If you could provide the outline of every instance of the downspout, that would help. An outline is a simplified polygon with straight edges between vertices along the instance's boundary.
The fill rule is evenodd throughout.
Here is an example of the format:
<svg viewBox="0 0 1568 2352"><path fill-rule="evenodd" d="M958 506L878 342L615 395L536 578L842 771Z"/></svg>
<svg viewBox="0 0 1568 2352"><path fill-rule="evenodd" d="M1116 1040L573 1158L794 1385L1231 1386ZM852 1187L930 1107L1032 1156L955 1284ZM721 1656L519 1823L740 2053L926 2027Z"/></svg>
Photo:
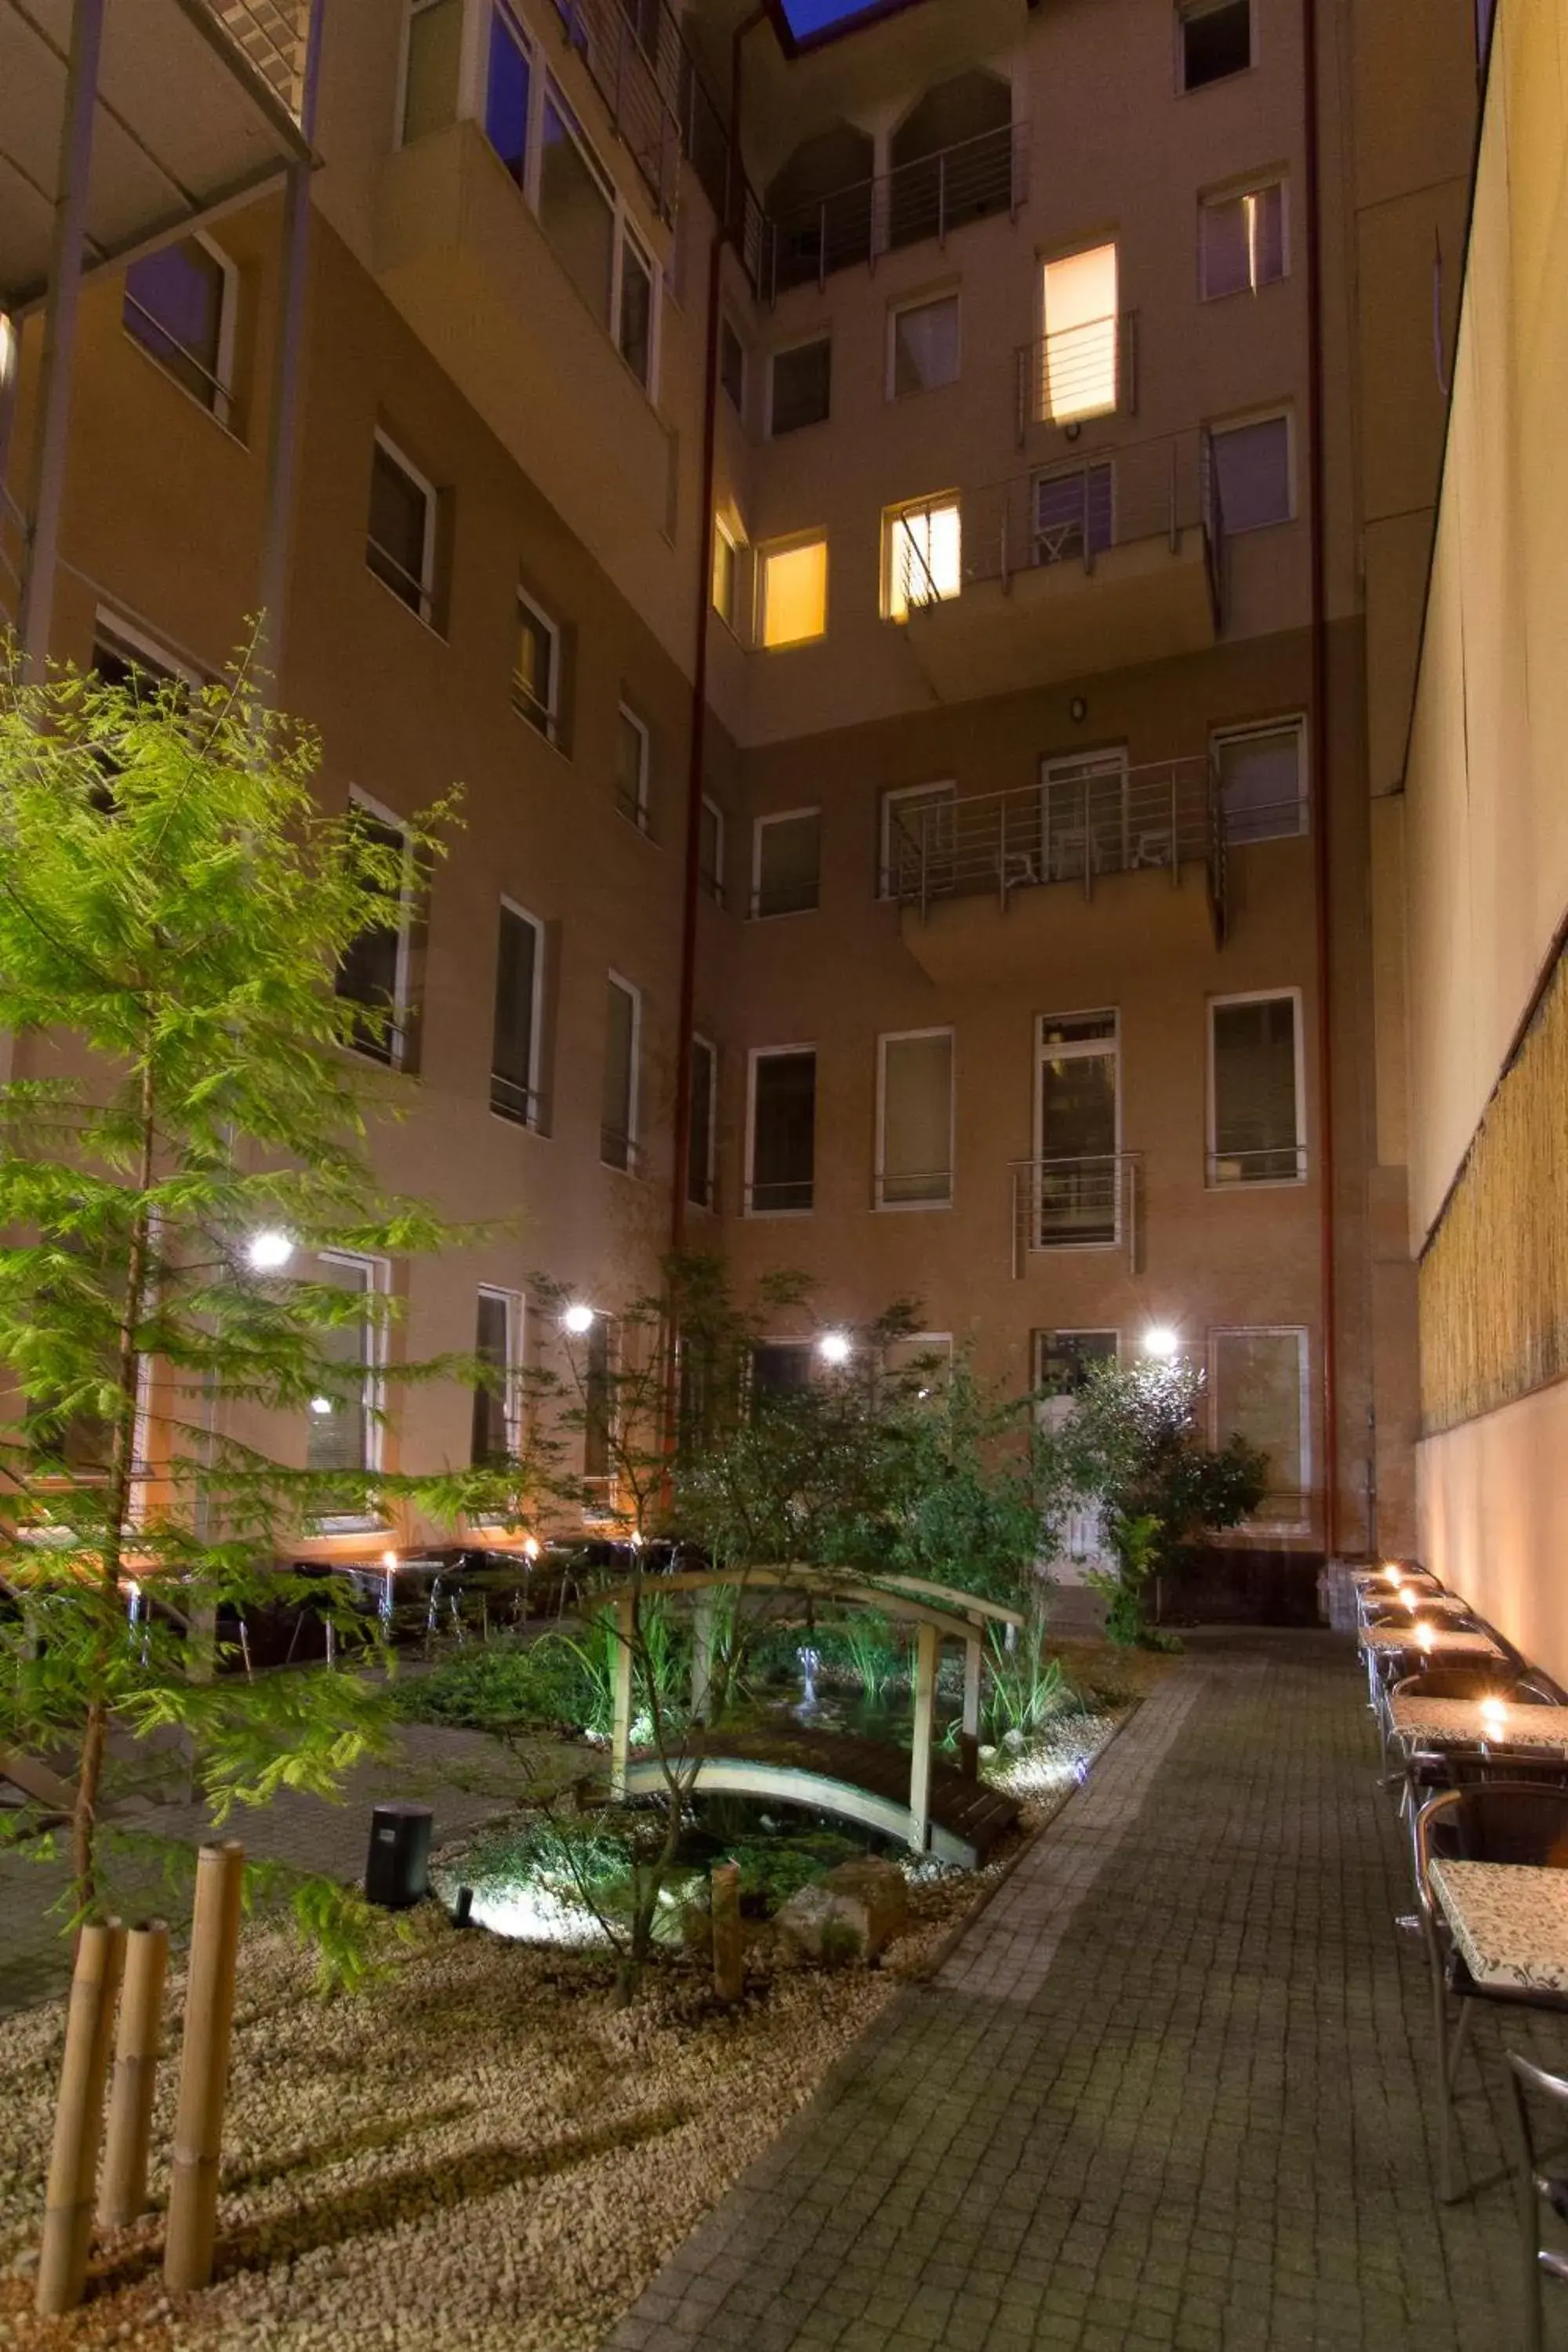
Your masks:
<svg viewBox="0 0 1568 2352"><path fill-rule="evenodd" d="M280 253L280 291L271 392L266 515L259 574L258 659L266 701L276 704L281 666L299 448L308 282L311 246L312 178L316 166L314 156L292 162L287 176ZM299 121L305 141L313 146L320 80L324 0L310 0Z"/></svg>
<svg viewBox="0 0 1568 2352"><path fill-rule="evenodd" d="M1335 1199L1337 1167L1333 1089L1331 926L1331 875L1327 743L1328 668L1326 600L1320 107L1317 0L1302 0L1304 185L1306 220L1309 362L1308 471L1310 514L1310 795L1314 852L1319 1130L1320 1136L1320 1273L1323 1334L1321 1385L1325 1495L1325 1551L1331 1559L1336 1552L1339 1528L1338 1340L1335 1293Z"/></svg>

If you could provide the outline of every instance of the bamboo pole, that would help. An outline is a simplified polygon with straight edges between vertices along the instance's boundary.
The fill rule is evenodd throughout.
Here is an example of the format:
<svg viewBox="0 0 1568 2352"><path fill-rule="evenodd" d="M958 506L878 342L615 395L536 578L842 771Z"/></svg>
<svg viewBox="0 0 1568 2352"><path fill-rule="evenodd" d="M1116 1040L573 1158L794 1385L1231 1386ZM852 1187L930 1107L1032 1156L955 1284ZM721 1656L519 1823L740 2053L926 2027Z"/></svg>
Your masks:
<svg viewBox="0 0 1568 2352"><path fill-rule="evenodd" d="M98 2213L99 2226L106 2231L126 2227L145 2210L148 2160L168 1948L167 1923L157 1920L137 1924L128 1936Z"/></svg>
<svg viewBox="0 0 1568 2352"><path fill-rule="evenodd" d="M243 1881L243 1849L237 1842L199 1850L163 2272L168 2290L183 2294L210 2282L215 2249L222 2127L230 2045Z"/></svg>
<svg viewBox="0 0 1568 2352"><path fill-rule="evenodd" d="M711 1870L711 1916L715 1992L719 2000L731 2005L741 2000L743 1989L743 1948L739 1890L739 1866L733 1863L716 1864Z"/></svg>
<svg viewBox="0 0 1568 2352"><path fill-rule="evenodd" d="M55 2316L75 2307L84 2290L91 2231L94 2186L102 2126L103 2096L116 1999L124 1956L125 1933L117 1920L83 1927L79 1939L68 2003L64 2055L47 2181L36 2299L38 2314Z"/></svg>
<svg viewBox="0 0 1568 2352"><path fill-rule="evenodd" d="M910 1797L910 1830L909 1842L915 1852L925 1853L930 1843L930 1801L937 1673L940 1651L939 1638L935 1627L921 1622L918 1629L915 1696Z"/></svg>

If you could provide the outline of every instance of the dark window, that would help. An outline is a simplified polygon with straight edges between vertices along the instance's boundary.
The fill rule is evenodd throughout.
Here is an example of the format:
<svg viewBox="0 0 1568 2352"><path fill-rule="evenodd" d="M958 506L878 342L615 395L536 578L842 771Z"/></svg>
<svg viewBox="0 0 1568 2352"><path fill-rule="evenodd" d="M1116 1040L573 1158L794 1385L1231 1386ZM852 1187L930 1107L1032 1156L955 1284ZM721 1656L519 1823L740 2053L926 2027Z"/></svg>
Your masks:
<svg viewBox="0 0 1568 2352"><path fill-rule="evenodd" d="M538 1009L542 961L542 929L533 919L503 904L500 910L494 1013L490 1106L495 1112L521 1125L535 1126L538 1118L537 1064Z"/></svg>
<svg viewBox="0 0 1568 2352"><path fill-rule="evenodd" d="M1210 1180L1218 1184L1293 1181L1305 1175L1305 1156L1301 1145L1298 1088L1296 999L1283 996L1219 1003L1212 1007L1213 1150Z"/></svg>
<svg viewBox="0 0 1568 2352"><path fill-rule="evenodd" d="M820 812L812 810L757 822L753 914L762 918L814 910L819 904L820 875Z"/></svg>
<svg viewBox="0 0 1568 2352"><path fill-rule="evenodd" d="M1247 68L1252 62L1250 0L1216 0L1216 5L1194 6L1183 12L1180 26L1183 89L1193 90Z"/></svg>
<svg viewBox="0 0 1568 2352"><path fill-rule="evenodd" d="M521 186L525 169L527 129L530 107L531 69L527 52L508 12L499 5L492 9L487 84L485 126L490 143L514 180Z"/></svg>
<svg viewBox="0 0 1568 2352"><path fill-rule="evenodd" d="M131 264L125 277L123 316L127 330L169 373L222 422L228 420L230 391L224 366L229 275L222 260L198 238L190 236Z"/></svg>
<svg viewBox="0 0 1568 2352"><path fill-rule="evenodd" d="M724 904L724 824L721 811L710 800L703 798L700 815L700 883L704 892L720 907Z"/></svg>
<svg viewBox="0 0 1568 2352"><path fill-rule="evenodd" d="M386 919L369 925L348 948L340 965L335 987L338 996L362 1010L353 1028L353 1043L364 1054L391 1066L399 1060L402 1042L400 1028L405 911L402 897L386 892ZM367 842L406 859L407 839L401 830L355 803L351 810L351 822Z"/></svg>
<svg viewBox="0 0 1568 2352"><path fill-rule="evenodd" d="M825 338L773 355L772 365L771 433L776 437L828 418L831 382L831 341Z"/></svg>
<svg viewBox="0 0 1568 2352"><path fill-rule="evenodd" d="M810 1386L812 1369L812 1349L809 1341L776 1341L760 1343L753 1349L752 1358L752 1388L753 1402L796 1393Z"/></svg>
<svg viewBox="0 0 1568 2352"><path fill-rule="evenodd" d="M714 1206L713 1177L717 1088L717 1055L713 1045L698 1037L692 1046L690 1124L688 1158L688 1200L693 1204L706 1209Z"/></svg>
<svg viewBox="0 0 1568 2352"><path fill-rule="evenodd" d="M1118 1360L1119 1335L1115 1330L1088 1330L1043 1331L1037 1334L1037 1385L1044 1394L1074 1397L1081 1391L1094 1365Z"/></svg>
<svg viewBox="0 0 1568 2352"><path fill-rule="evenodd" d="M513 1452L509 1411L511 1369L511 1303L500 1293L481 1290L479 1295L474 1357L490 1376L490 1383L476 1387L473 1392L471 1461L476 1466L506 1459Z"/></svg>
<svg viewBox="0 0 1568 2352"><path fill-rule="evenodd" d="M745 366L745 349L733 328L727 320L721 321L720 369L722 387L737 413L743 413Z"/></svg>
<svg viewBox="0 0 1568 2352"><path fill-rule="evenodd" d="M636 1158L638 1002L634 991L612 977L607 981L605 1051L602 1082L601 1158L605 1165L627 1172L634 1171Z"/></svg>
<svg viewBox="0 0 1568 2352"><path fill-rule="evenodd" d="M621 286L617 341L623 357L645 390L650 386L652 362L653 284L651 265L629 236L623 234L621 241Z"/></svg>
<svg viewBox="0 0 1568 2352"><path fill-rule="evenodd" d="M588 1480L607 1481L612 1475L615 1426L615 1402L611 1324L605 1317L597 1316L584 1339L581 1380L583 1397L584 1477Z"/></svg>
<svg viewBox="0 0 1568 2352"><path fill-rule="evenodd" d="M434 495L408 464L378 434L374 444L366 559L370 570L408 607L427 621L430 617L434 539Z"/></svg>
<svg viewBox="0 0 1568 2352"><path fill-rule="evenodd" d="M752 1212L808 1211L814 1206L816 1053L809 1050L760 1055L754 1063L751 1203Z"/></svg>
<svg viewBox="0 0 1568 2352"><path fill-rule="evenodd" d="M310 1400L306 1466L317 1472L357 1471L374 1466L375 1331L371 1305L377 1286L373 1263L353 1257L323 1257L317 1264L315 1280L354 1294L364 1302L363 1312L351 1320L320 1328L315 1335L322 1389Z"/></svg>

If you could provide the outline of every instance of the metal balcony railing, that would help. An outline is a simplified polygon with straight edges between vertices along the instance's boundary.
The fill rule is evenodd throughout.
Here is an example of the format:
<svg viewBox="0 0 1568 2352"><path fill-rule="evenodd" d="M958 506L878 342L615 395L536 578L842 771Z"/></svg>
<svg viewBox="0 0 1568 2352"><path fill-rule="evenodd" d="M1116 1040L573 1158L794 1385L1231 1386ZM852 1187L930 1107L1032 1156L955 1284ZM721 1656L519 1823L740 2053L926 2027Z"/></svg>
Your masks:
<svg viewBox="0 0 1568 2352"><path fill-rule="evenodd" d="M668 12L662 8L639 30L619 0L554 0L567 44L580 58L609 111L617 134L637 167L663 218L674 216L682 140L676 100L683 46Z"/></svg>
<svg viewBox="0 0 1568 2352"><path fill-rule="evenodd" d="M1140 1204L1139 1154L1122 1151L1094 1155L1048 1156L1012 1164L1012 1269L1015 1279L1022 1277L1031 1255L1047 1249L1123 1247L1127 1252L1129 1270L1136 1273Z"/></svg>
<svg viewBox="0 0 1568 2352"><path fill-rule="evenodd" d="M301 121L311 6L310 0L200 0L200 4L238 49L254 73L269 87L296 123Z"/></svg>
<svg viewBox="0 0 1568 2352"><path fill-rule="evenodd" d="M967 223L1005 212L1015 217L1027 194L1028 125L1012 122L828 194L818 201L763 220L762 288L770 297L858 265L871 266L888 251L931 239L944 243L947 234Z"/></svg>
<svg viewBox="0 0 1568 2352"><path fill-rule="evenodd" d="M1040 424L1064 427L1112 415L1136 415L1138 386L1138 313L1131 309L1052 332L1017 349L1015 358L1017 443L1023 448L1030 425Z"/></svg>

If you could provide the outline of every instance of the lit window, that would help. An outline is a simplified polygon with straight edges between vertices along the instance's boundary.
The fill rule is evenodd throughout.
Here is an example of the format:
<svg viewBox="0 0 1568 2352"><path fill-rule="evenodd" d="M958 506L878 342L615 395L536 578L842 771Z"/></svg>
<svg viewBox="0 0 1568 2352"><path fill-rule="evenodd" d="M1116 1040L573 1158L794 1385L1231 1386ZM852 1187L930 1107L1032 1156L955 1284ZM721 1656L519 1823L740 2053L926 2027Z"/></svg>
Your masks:
<svg viewBox="0 0 1568 2352"><path fill-rule="evenodd" d="M368 568L398 599L426 621L432 619L437 502L433 487L392 442L378 431L374 440L366 558Z"/></svg>
<svg viewBox="0 0 1568 2352"><path fill-rule="evenodd" d="M1275 726L1230 730L1215 735L1213 748L1228 845L1300 835L1308 828L1304 773L1302 721L1294 719Z"/></svg>
<svg viewBox="0 0 1568 2352"><path fill-rule="evenodd" d="M819 903L820 811L814 809L759 818L754 834L752 913L761 918L796 913L816 908Z"/></svg>
<svg viewBox="0 0 1568 2352"><path fill-rule="evenodd" d="M688 1155L688 1202L700 1208L711 1209L715 1204L718 1077L717 1048L699 1035L692 1042L690 1125Z"/></svg>
<svg viewBox="0 0 1568 2352"><path fill-rule="evenodd" d="M125 329L161 366L222 424L230 422L236 276L234 265L206 237L192 236L165 247L130 265L126 272L122 312Z"/></svg>
<svg viewBox="0 0 1568 2352"><path fill-rule="evenodd" d="M713 607L722 620L733 630L738 625L740 552L737 539L721 519L715 525L711 596Z"/></svg>
<svg viewBox="0 0 1568 2352"><path fill-rule="evenodd" d="M610 974L606 990L606 1025L601 1112L601 1159L607 1167L634 1173L637 1154L638 1067L641 1013L640 992L628 983Z"/></svg>
<svg viewBox="0 0 1568 2352"><path fill-rule="evenodd" d="M1307 1522L1310 1474L1308 1394L1308 1333L1302 1328L1218 1329L1211 1335L1210 1388L1215 1444L1221 1446L1237 1435L1266 1455L1267 1488L1250 1523L1282 1529L1301 1528Z"/></svg>
<svg viewBox="0 0 1568 2352"><path fill-rule="evenodd" d="M1204 201L1199 207L1200 290L1204 299L1215 299L1243 291L1256 292L1263 286L1283 278L1286 274L1284 192L1281 183L1274 182L1251 190Z"/></svg>
<svg viewBox="0 0 1568 2352"><path fill-rule="evenodd" d="M1289 418L1282 414L1212 430L1211 436L1222 528L1226 537L1290 520L1293 511L1290 434Z"/></svg>
<svg viewBox="0 0 1568 2352"><path fill-rule="evenodd" d="M953 1038L950 1030L883 1036L880 1040L876 1204L878 1208L946 1206L952 1199L953 1116Z"/></svg>
<svg viewBox="0 0 1568 2352"><path fill-rule="evenodd" d="M1041 368L1038 409L1041 418L1059 424L1115 412L1118 403L1118 268L1116 245L1108 243L1045 263L1043 272Z"/></svg>
<svg viewBox="0 0 1568 2352"><path fill-rule="evenodd" d="M353 1045L372 1058L394 1066L403 1065L406 1042L409 980L409 906L412 858L407 836L401 826L356 800L351 802L349 814L354 835L375 854L375 897L384 904L384 913L368 924L344 952L336 975L335 993L356 1009L350 1034Z"/></svg>
<svg viewBox="0 0 1568 2352"><path fill-rule="evenodd" d="M786 647L823 637L826 628L827 542L822 538L762 551L762 640L766 648Z"/></svg>
<svg viewBox="0 0 1568 2352"><path fill-rule="evenodd" d="M724 904L725 828L723 813L714 802L705 796L701 802L700 845L700 883L704 893L719 907Z"/></svg>
<svg viewBox="0 0 1568 2352"><path fill-rule="evenodd" d="M624 704L618 708L616 787L616 804L622 814L644 832L647 826L650 759L650 733L644 721Z"/></svg>
<svg viewBox="0 0 1568 2352"><path fill-rule="evenodd" d="M401 129L402 142L406 145L428 132L449 125L456 116L463 20L463 0L409 0Z"/></svg>
<svg viewBox="0 0 1568 2352"><path fill-rule="evenodd" d="M752 1098L748 1141L747 1209L751 1214L801 1213L812 1210L815 1199L816 1052L812 1047L755 1051L752 1059Z"/></svg>
<svg viewBox="0 0 1568 2352"><path fill-rule="evenodd" d="M531 80L531 51L525 37L508 7L497 4L491 9L484 125L489 142L515 182L521 187L525 174Z"/></svg>
<svg viewBox="0 0 1568 2352"><path fill-rule="evenodd" d="M556 740L559 716L560 632L557 624L530 597L519 591L517 615L517 654L512 686L513 707L549 741Z"/></svg>
<svg viewBox="0 0 1568 2352"><path fill-rule="evenodd" d="M475 1344L475 1360L489 1377L473 1390L470 1458L474 1467L504 1462L520 1452L521 1337L523 1316L522 1300L514 1293L481 1287L478 1295Z"/></svg>
<svg viewBox="0 0 1568 2352"><path fill-rule="evenodd" d="M885 610L889 619L903 621L911 608L959 596L963 585L961 508L957 497L951 496L900 509L885 521Z"/></svg>
<svg viewBox="0 0 1568 2352"><path fill-rule="evenodd" d="M940 388L957 381L960 365L960 301L956 294L895 309L890 318L889 397L899 398Z"/></svg>
<svg viewBox="0 0 1568 2352"><path fill-rule="evenodd" d="M539 1087L544 945L543 927L535 918L503 901L500 916L492 1041L490 1107L498 1115L527 1127L538 1126L541 1108Z"/></svg>
<svg viewBox="0 0 1568 2352"><path fill-rule="evenodd" d="M310 1400L307 1422L307 1467L314 1472L348 1473L373 1470L376 1465L378 1426L376 1417L377 1329L372 1303L381 1286L376 1261L332 1252L318 1258L313 1279L357 1297L363 1303L361 1311L350 1320L323 1327L312 1335L320 1360L321 1389Z"/></svg>
<svg viewBox="0 0 1568 2352"><path fill-rule="evenodd" d="M956 785L950 781L938 783L896 789L882 795L879 896L904 898L946 890L952 883L956 833Z"/></svg>
<svg viewBox="0 0 1568 2352"><path fill-rule="evenodd" d="M1210 1126L1209 1181L1216 1185L1292 1182L1305 1179L1300 1040L1300 1006L1298 993L1217 1000L1210 1004Z"/></svg>
<svg viewBox="0 0 1568 2352"><path fill-rule="evenodd" d="M1248 68L1252 61L1250 0L1192 0L1179 10L1178 23L1180 86L1191 91Z"/></svg>
<svg viewBox="0 0 1568 2352"><path fill-rule="evenodd" d="M823 337L814 341L773 354L771 365L770 431L774 438L828 418L831 386L831 341Z"/></svg>

